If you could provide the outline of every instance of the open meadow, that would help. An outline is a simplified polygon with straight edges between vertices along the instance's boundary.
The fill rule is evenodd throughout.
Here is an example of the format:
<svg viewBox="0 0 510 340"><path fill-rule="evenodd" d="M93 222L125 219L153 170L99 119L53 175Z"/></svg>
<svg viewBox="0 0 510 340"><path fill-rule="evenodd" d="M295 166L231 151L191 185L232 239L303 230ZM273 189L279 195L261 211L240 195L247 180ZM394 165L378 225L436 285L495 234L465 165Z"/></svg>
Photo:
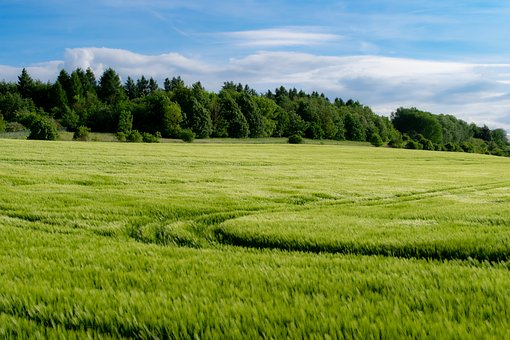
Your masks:
<svg viewBox="0 0 510 340"><path fill-rule="evenodd" d="M0 337L95 338L126 337L145 338L329 338L397 338L401 337L450 338L509 338L510 331L510 159L485 155L379 148L353 144L324 145L177 143L145 144L91 142L0 140Z"/></svg>

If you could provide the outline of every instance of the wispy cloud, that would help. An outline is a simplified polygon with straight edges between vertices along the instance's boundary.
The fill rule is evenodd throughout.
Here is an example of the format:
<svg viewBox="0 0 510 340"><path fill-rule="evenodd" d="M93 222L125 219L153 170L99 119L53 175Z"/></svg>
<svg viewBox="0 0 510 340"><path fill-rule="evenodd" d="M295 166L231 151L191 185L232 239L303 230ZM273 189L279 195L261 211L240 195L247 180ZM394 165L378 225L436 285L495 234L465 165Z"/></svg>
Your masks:
<svg viewBox="0 0 510 340"><path fill-rule="evenodd" d="M340 40L341 36L333 34L321 32L319 28L313 27L285 27L283 28L278 28L251 30L223 33L221 35L231 40L236 45L244 47L274 47L297 46L303 46L318 45L335 41Z"/></svg>
<svg viewBox="0 0 510 340"><path fill-rule="evenodd" d="M108 67L113 67L125 80L128 76L137 77L142 75L154 77L161 83L164 78L180 75L188 83L199 81L208 89L217 91L226 80L250 85L254 89L264 92L282 85L310 91L314 90L325 93L330 98L340 97L344 99L352 98L372 107L378 113L387 115L400 106L415 106L432 112L453 114L469 122L504 128L510 131L510 64L483 64L433 61L375 56L324 56L305 53L264 51L218 63L209 63L177 53L146 55L119 49L96 48L67 49L64 60L34 65L28 68L31 75L44 81L55 79L60 68L70 69L91 67L98 76ZM0 65L0 78L16 81L21 69Z"/></svg>
<svg viewBox="0 0 510 340"><path fill-rule="evenodd" d="M188 58L178 53L169 53L157 55L144 55L121 49L99 48L76 48L74 49L67 49L65 54L64 67L70 70L77 68L85 69L90 67L96 74L100 75L106 68L111 67L115 69L121 76L139 76L143 75L161 79L168 76L179 75L196 79L202 75L215 73L216 69L213 65L207 64L195 59Z"/></svg>

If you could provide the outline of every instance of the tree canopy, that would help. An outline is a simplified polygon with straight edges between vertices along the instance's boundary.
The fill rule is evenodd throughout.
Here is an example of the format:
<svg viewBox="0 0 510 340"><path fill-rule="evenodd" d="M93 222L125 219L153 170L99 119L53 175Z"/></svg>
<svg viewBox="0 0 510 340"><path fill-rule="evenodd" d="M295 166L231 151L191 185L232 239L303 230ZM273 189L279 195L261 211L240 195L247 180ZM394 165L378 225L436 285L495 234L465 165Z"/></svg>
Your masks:
<svg viewBox="0 0 510 340"><path fill-rule="evenodd" d="M179 77L166 78L161 89L155 78L142 76L138 80L128 77L123 84L119 75L111 68L106 69L97 81L91 69L83 70L78 68L70 73L62 69L54 82L45 83L32 79L26 69L22 70L17 83L0 82L0 112L5 130L23 125L30 130L32 122L38 122L39 130L48 128L51 136L52 130L47 123L52 122L59 128L74 132L80 127L87 128L94 132L122 133L126 136L136 131L132 136L137 137L136 133L148 140L148 134L172 138L193 134L197 138L221 137L244 138L299 136L314 139L352 140L382 145L425 149L476 152L506 155L510 154L506 132L502 129L491 130L487 127L470 124L451 115L437 115L414 108L397 108L390 118L377 115L370 108L353 99L335 98L331 100L323 94L314 91L310 93L281 86L265 93L258 93L246 85L225 82L219 93L208 91L198 82L189 86ZM31 120L26 117L40 117Z"/></svg>

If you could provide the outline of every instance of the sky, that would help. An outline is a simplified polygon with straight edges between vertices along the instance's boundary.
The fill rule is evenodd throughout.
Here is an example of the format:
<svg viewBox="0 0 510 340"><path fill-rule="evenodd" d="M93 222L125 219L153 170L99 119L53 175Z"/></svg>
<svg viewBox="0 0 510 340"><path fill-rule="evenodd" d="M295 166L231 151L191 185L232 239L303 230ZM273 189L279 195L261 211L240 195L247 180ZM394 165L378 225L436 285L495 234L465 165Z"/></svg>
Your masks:
<svg viewBox="0 0 510 340"><path fill-rule="evenodd" d="M293 0L258 1L250 0L225 0L216 2L200 0L79 0L0 0L0 80L15 81L24 67L35 80L54 81L61 69L91 68L98 78L106 68L111 67L123 78L154 77L161 85L166 77L181 76L188 85L200 81L209 91L218 91L226 80L245 84L262 93L283 86L300 90L322 92L329 98L353 99L371 107L377 114L388 116L399 107L414 107L437 114L452 114L471 123L510 130L510 2L499 0L349 0L340 1L320 0L311 1Z"/></svg>

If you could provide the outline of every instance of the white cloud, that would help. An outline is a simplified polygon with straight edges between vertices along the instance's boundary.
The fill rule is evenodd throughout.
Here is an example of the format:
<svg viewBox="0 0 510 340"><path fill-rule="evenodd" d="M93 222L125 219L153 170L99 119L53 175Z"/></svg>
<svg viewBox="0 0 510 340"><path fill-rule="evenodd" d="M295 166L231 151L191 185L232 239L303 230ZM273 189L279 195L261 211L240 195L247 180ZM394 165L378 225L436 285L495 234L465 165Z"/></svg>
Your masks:
<svg viewBox="0 0 510 340"><path fill-rule="evenodd" d="M107 67L113 67L124 79L128 76L137 77L143 75L157 79L161 79L178 75L195 79L201 75L206 74L214 73L215 67L193 59L188 58L178 53L170 53L158 55L144 55L125 50L104 48L77 48L73 49L67 49L65 55L64 67L69 70L80 68L85 69L90 67L96 75L102 74Z"/></svg>
<svg viewBox="0 0 510 340"><path fill-rule="evenodd" d="M234 44L243 47L272 47L295 46L304 46L317 45L326 43L341 39L340 36L332 34L320 32L317 28L305 27L287 27L285 28L280 28L253 30L223 33L221 35L233 41Z"/></svg>
<svg viewBox="0 0 510 340"><path fill-rule="evenodd" d="M63 63L62 61L52 61L40 63L25 67L27 71L31 76L32 78L37 79L44 81L55 79L59 71L62 67ZM0 80L9 81L17 81L17 78L21 73L22 68L5 65L0 65Z"/></svg>
<svg viewBox="0 0 510 340"><path fill-rule="evenodd" d="M352 98L370 106L378 113L387 115L400 106L414 106L431 112L452 114L469 122L504 128L510 132L510 64L481 64L431 61L373 56L361 56L339 57L287 52L260 52L243 57L226 61L222 64L209 63L177 53L170 53L158 55L144 55L125 50L102 48L78 48L66 50L64 61L54 61L26 67L32 77L45 81L55 79L60 69L64 68L70 71L78 67L85 68L90 67L98 77L108 67L112 67L125 79L129 76L136 78L142 75L156 79L161 83L165 77L181 76L188 84L199 80L208 89L217 91L225 81L241 82L261 92L281 86L323 92L330 98L340 97L344 99ZM0 66L0 79L15 82L22 69L8 66Z"/></svg>

